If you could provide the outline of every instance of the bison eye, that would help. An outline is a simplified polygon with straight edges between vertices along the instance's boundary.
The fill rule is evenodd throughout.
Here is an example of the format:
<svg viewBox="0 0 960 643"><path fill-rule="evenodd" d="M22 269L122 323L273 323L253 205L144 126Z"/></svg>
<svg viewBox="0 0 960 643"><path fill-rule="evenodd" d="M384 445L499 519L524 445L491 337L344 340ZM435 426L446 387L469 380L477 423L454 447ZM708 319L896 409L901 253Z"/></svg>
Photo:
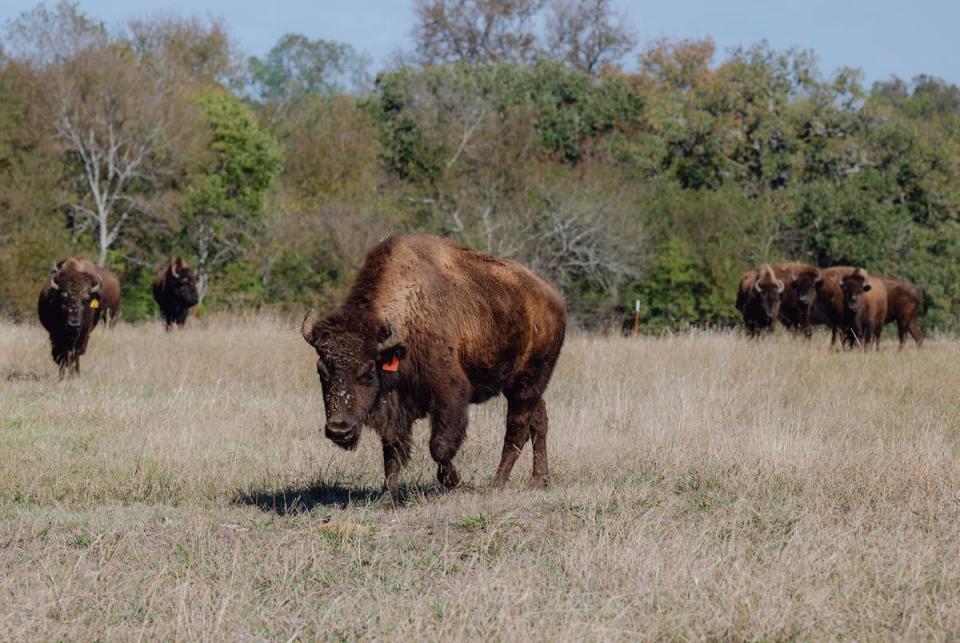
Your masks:
<svg viewBox="0 0 960 643"><path fill-rule="evenodd" d="M368 385L372 383L374 375L376 369L376 365L374 361L369 361L359 370L357 377L358 382L362 384Z"/></svg>

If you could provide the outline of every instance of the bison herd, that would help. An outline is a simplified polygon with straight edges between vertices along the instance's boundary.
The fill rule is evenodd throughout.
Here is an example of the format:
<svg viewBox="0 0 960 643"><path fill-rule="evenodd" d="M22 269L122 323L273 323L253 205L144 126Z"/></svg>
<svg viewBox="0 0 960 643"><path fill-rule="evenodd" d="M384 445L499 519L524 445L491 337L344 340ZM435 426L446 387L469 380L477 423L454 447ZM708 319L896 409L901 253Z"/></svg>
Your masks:
<svg viewBox="0 0 960 643"><path fill-rule="evenodd" d="M61 380L71 369L79 375L79 358L85 353L89 336L102 317L111 322L118 315L121 298L121 286L116 274L85 259L69 258L55 264L39 295L38 304L38 316L50 339L53 359L59 367ZM188 309L198 303L197 280L195 274L179 256L157 270L153 292L168 329L175 323L182 327L185 322Z"/></svg>
<svg viewBox="0 0 960 643"><path fill-rule="evenodd" d="M317 352L316 366L324 401L326 437L343 449L354 450L365 426L376 432L382 443L385 487L394 503L399 499L399 475L411 452L413 422L430 417L429 451L437 466L437 480L448 489L457 486L461 478L453 461L466 435L469 407L501 394L507 399L505 439L493 485L504 485L527 440L533 445L532 484L544 485L548 476L546 440L548 420L543 396L565 340L566 310L562 295L552 284L516 262L498 259L437 237L419 234L389 237L370 249L343 304L322 316L311 310L302 323L301 335ZM736 303L749 333L756 336L771 330L776 321L808 338L815 324L830 325L835 345L838 330L846 346L867 348L871 342L878 344L885 323L897 322L902 347L909 332L919 346L924 340L916 319L923 300L920 289L907 281L845 266L822 268L799 263L764 264L742 275ZM120 302L120 285L116 275L85 260L71 258L56 264L41 292L38 304L39 319L50 334L53 356L62 377L72 368L77 373L90 333L103 315L116 316ZM185 324L189 309L198 303L197 276L179 256L159 268L152 289L167 327Z"/></svg>
<svg viewBox="0 0 960 643"><path fill-rule="evenodd" d="M736 304L749 334L757 336L771 330L776 320L795 332L810 337L813 325L828 325L832 331L831 346L835 346L838 331L845 346L867 349L871 343L878 349L882 329L888 323L897 322L900 347L904 346L908 332L913 337L918 347L923 343L923 334L916 319L923 302L923 294L917 286L903 279L871 273L859 267L839 266L825 268L799 263L786 263L771 265L766 263L743 274L739 286Z"/></svg>

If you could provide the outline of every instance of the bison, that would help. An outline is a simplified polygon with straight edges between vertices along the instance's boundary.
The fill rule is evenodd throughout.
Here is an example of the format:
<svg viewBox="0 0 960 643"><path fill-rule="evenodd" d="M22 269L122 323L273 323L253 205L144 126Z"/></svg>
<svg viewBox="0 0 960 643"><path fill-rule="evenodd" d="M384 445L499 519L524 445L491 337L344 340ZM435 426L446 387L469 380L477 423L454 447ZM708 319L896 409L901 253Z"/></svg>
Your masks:
<svg viewBox="0 0 960 643"><path fill-rule="evenodd" d="M392 236L373 247L368 253L343 305L323 317L311 310L300 329L305 340L315 348L326 418L325 435L339 447L350 450L357 446L363 425L372 428L381 438L386 489L394 503L399 502L399 471L410 455L412 422L429 414L431 421L429 451L437 466L437 480L449 489L461 481L453 460L466 435L469 404L478 404L502 393L507 401L506 431L502 455L492 484L503 486L528 439L533 443L532 485L544 486L548 478L546 439L549 419L543 397L564 341L567 308L556 287L516 262L498 259L430 235Z"/></svg>
<svg viewBox="0 0 960 643"><path fill-rule="evenodd" d="M835 347L838 333L844 326L844 298L841 281L846 276L852 273L856 268L849 266L835 266L821 269L821 276L822 280L818 287L815 301L811 311L811 320L814 325L821 324L829 326L832 332L830 347ZM841 337L842 342L846 342L847 338L844 333Z"/></svg>
<svg viewBox="0 0 960 643"><path fill-rule="evenodd" d="M881 277L873 276L861 268L855 268L852 272L842 277L840 281L843 294L843 328L848 342L852 345L859 345L866 351L871 341L875 342L876 349L879 350L880 336L887 317L887 293L884 281Z"/></svg>
<svg viewBox="0 0 960 643"><path fill-rule="evenodd" d="M186 264L182 257L176 256L157 270L153 286L153 295L160 309L167 331L175 324L182 328L186 321L190 308L198 304L199 298L196 273Z"/></svg>
<svg viewBox="0 0 960 643"><path fill-rule="evenodd" d="M784 283L784 288L781 299L779 318L784 326L802 334L809 338L812 334L813 318L813 311L818 292L823 283L823 279L820 269L814 266L802 263L781 263L773 266L774 275Z"/></svg>
<svg viewBox="0 0 960 643"><path fill-rule="evenodd" d="M41 323L48 332L52 348L52 357L59 367L61 380L71 367L79 375L79 357L85 353L89 336L109 304L115 310L119 303L119 282L113 272L94 266L91 262L75 258L71 258L58 263L41 291L38 301L38 315Z"/></svg>
<svg viewBox="0 0 960 643"><path fill-rule="evenodd" d="M924 336L918 324L917 317L918 309L923 305L923 294L919 287L908 281L900 278L883 276L883 281L886 288L887 298L886 323L896 322L898 328L899 346L901 350L905 346L907 331L914 339L919 349L922 345Z"/></svg>
<svg viewBox="0 0 960 643"><path fill-rule="evenodd" d="M773 270L769 264L763 263L759 270L752 270L747 272L741 277L736 304L737 309L741 311L747 330L751 336L757 336L763 332L771 330L774 323L779 316L781 303L781 296L785 288L784 282L776 277Z"/></svg>

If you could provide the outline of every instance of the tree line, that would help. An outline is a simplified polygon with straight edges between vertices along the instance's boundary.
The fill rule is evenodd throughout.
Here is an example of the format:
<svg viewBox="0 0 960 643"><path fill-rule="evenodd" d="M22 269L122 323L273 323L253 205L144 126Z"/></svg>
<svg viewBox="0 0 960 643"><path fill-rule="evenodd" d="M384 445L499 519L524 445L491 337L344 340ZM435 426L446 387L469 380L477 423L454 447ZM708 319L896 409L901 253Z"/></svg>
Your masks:
<svg viewBox="0 0 960 643"><path fill-rule="evenodd" d="M417 0L409 47L388 68L372 72L369 58L349 45L288 33L263 58L243 56L221 22L196 18L158 17L110 29L72 3L40 5L7 24L0 60L0 314L19 319L34 315L37 292L54 261L75 253L97 260L121 275L128 321L156 316L149 286L156 265L179 254L198 270L203 309L328 307L340 298L367 247L390 233L418 230L442 234L491 253L520 260L558 283L578 324L589 327L631 323L637 300L645 331L738 323L735 297L740 274L763 261L798 260L822 266L847 264L907 278L924 288L926 326L955 332L960 322L960 88L937 78L891 79L865 88L858 70L845 68L824 76L809 50L778 51L763 43L718 54L712 41L655 41L638 51L630 24L604 0Z"/></svg>

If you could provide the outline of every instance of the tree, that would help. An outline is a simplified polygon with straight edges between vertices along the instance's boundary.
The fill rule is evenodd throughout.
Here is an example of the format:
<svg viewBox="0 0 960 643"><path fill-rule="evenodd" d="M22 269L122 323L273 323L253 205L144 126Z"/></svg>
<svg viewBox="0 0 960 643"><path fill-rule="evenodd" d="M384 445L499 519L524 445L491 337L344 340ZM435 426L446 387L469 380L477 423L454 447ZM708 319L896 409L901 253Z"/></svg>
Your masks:
<svg viewBox="0 0 960 643"><path fill-rule="evenodd" d="M249 63L253 88L261 100L285 105L305 96L316 94L328 96L349 91L362 91L370 83L367 71L369 59L355 50L351 45L319 39L312 40L300 34L285 34L263 59L251 56Z"/></svg>
<svg viewBox="0 0 960 643"><path fill-rule="evenodd" d="M104 266L130 220L147 214L150 199L160 191L162 181L170 175L173 161L171 133L178 131L173 125L177 113L178 89L157 76L126 41L111 39L103 27L80 14L75 4L61 3L52 12L42 6L22 16L12 27L13 41L26 44L14 48L38 69L47 96L48 118L65 159L71 227L77 236L91 232L96 242L98 263Z"/></svg>
<svg viewBox="0 0 960 643"><path fill-rule="evenodd" d="M635 39L626 17L613 9L611 0L553 0L547 18L547 32L546 36L547 50L552 57L565 61L575 68L592 75L596 74L606 66L618 63L635 46Z"/></svg>
<svg viewBox="0 0 960 643"><path fill-rule="evenodd" d="M206 94L199 99L203 119L209 129L208 161L191 179L182 225L185 244L197 258L197 274L201 300L207 293L211 274L226 267L228 263L243 256L244 252L251 247L261 224L264 211L264 199L283 163L282 151L274 139L259 126L251 110L230 93L221 90Z"/></svg>
<svg viewBox="0 0 960 643"><path fill-rule="evenodd" d="M543 0L416 0L414 8L416 23L413 32L416 55L420 62L427 65L458 61L474 64L484 64L494 62L530 62L537 55L536 17L543 5Z"/></svg>

